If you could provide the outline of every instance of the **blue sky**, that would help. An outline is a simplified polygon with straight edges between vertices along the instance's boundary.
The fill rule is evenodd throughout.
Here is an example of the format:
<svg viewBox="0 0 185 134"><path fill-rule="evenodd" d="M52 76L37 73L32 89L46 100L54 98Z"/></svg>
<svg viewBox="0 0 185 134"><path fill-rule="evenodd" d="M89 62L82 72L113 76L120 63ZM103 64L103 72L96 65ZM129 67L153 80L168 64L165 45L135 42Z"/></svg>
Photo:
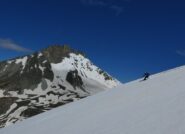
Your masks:
<svg viewBox="0 0 185 134"><path fill-rule="evenodd" d="M160 0L151 1L147 0L44 0L3 0L0 5L0 60L8 59L17 56L28 54L46 47L53 44L68 44L74 48L85 52L88 57L97 65L108 72L115 77L124 82L126 82L141 77L143 73L147 71L152 73L156 73L162 71L185 64L185 1L181 0L172 1Z"/></svg>

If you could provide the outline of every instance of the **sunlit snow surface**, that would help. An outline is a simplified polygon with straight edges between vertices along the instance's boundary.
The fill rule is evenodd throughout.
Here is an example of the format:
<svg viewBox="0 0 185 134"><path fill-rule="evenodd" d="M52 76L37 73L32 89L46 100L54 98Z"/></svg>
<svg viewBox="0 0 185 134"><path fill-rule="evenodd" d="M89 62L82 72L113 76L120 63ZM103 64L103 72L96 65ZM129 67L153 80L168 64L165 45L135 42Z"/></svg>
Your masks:
<svg viewBox="0 0 185 134"><path fill-rule="evenodd" d="M181 67L165 72L155 75L151 76L149 80L145 81L137 80L133 82L120 86L114 89L103 92L98 94L73 103L68 104L64 106L39 115L7 128L0 130L0 134L53 134L51 133L58 134L184 134L185 132L185 67Z"/></svg>

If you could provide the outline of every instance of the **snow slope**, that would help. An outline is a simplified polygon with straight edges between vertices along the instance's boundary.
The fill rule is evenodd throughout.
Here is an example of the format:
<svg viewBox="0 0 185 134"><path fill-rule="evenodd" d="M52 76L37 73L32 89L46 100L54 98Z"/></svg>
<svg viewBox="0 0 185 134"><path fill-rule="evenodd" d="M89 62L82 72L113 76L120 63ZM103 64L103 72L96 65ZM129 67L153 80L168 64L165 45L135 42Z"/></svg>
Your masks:
<svg viewBox="0 0 185 134"><path fill-rule="evenodd" d="M64 106L59 108L57 108L14 125L0 130L0 134L62 134L60 133L67 134L184 134L185 132L185 66L178 68L161 73L151 76L149 80L145 81L137 80L132 82L118 87L112 90L108 90L98 94Z"/></svg>

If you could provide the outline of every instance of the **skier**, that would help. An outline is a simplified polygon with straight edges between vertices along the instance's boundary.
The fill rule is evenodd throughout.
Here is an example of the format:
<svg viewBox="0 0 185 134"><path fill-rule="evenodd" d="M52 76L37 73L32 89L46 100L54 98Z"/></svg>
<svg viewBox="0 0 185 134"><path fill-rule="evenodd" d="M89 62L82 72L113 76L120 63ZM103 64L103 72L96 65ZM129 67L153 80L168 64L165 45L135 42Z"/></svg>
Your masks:
<svg viewBox="0 0 185 134"><path fill-rule="evenodd" d="M145 75L142 77L144 77L143 81L147 80L149 78L150 74L150 73L147 72L143 74Z"/></svg>

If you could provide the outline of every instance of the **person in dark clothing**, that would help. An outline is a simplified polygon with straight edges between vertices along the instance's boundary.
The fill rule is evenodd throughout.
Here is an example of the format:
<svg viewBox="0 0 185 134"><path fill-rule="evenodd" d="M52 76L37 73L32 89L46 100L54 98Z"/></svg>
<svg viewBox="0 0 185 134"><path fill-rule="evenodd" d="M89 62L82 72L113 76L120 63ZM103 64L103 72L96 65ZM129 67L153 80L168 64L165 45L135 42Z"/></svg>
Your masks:
<svg viewBox="0 0 185 134"><path fill-rule="evenodd" d="M150 74L150 73L147 72L143 74L145 75L142 77L144 77L143 81L147 80L149 78Z"/></svg>

